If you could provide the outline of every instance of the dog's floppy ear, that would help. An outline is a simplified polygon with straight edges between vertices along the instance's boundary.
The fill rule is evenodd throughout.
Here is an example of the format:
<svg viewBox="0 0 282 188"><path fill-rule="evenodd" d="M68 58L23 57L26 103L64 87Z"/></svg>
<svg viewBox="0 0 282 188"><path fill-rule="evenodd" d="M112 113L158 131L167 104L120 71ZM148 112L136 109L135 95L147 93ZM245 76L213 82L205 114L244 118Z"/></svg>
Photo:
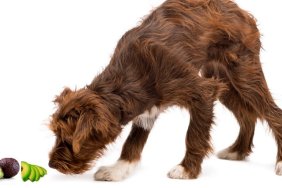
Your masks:
<svg viewBox="0 0 282 188"><path fill-rule="evenodd" d="M56 103L61 104L65 97L66 98L70 93L74 92L69 88L68 87L64 88L64 89L60 95L55 97L54 103Z"/></svg>
<svg viewBox="0 0 282 188"><path fill-rule="evenodd" d="M107 131L109 127L105 121L101 121L100 117L91 110L88 111L81 114L79 119L77 123L75 131L73 135L73 140L72 145L74 153L78 153L79 152L84 141L90 136L94 130L96 134L100 134L103 138L103 136L107 136Z"/></svg>

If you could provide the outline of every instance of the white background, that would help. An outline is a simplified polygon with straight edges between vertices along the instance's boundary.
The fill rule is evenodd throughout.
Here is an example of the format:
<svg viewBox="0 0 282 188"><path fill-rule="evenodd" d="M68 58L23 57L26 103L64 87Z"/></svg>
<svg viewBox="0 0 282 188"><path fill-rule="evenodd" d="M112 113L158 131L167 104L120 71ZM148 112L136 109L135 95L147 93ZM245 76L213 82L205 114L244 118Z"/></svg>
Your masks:
<svg viewBox="0 0 282 188"><path fill-rule="evenodd" d="M47 127L49 117L54 110L53 98L66 86L73 88L80 88L91 82L94 77L108 64L110 57L118 40L126 31L134 26L155 7L161 4L164 0L132 0L74 1L70 0L26 1L0 0L0 7L0 141L0 158L11 157L44 166L49 174L36 183L27 182L23 183L19 175L10 180L0 180L0 187L36 187L67 186L96 187L142 187L146 186L171 187L236 187L259 186L282 187L282 177L275 176L274 169L276 154L276 148L275 143L266 123L258 122L254 142L254 153L245 161L241 162L223 161L212 155L204 161L202 173L197 180L171 180L166 177L166 173L182 159L184 151L184 140L189 118L188 113L177 108L171 108L158 119L145 148L141 165L135 173L125 181L116 183L102 182L95 182L92 177L96 167L82 175L74 176L67 176L48 168L48 154L54 143L54 137ZM282 108L282 88L281 84L282 76L280 72L282 70L281 49L282 39L281 32L282 2L275 0L262 0L258 1L244 0L236 0L239 5L253 14L257 19L262 35L262 41L264 49L261 54L264 72L270 89L278 105ZM238 132L238 125L232 114L219 104L215 107L216 123L213 129L213 143L215 152L228 146L235 140ZM115 144L110 145L104 157L98 161L97 166L111 164L118 158L122 144L128 132L129 124Z"/></svg>

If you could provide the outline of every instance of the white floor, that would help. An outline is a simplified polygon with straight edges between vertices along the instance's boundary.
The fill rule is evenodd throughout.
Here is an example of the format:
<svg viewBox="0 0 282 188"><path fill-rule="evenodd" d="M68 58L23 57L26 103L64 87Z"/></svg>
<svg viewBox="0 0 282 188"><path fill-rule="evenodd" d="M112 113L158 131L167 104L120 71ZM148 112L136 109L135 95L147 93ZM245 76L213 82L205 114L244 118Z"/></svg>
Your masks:
<svg viewBox="0 0 282 188"><path fill-rule="evenodd" d="M125 181L116 183L104 182L95 182L92 177L98 166L114 163L119 155L123 141L128 133L130 125L126 127L123 133L115 144L110 145L104 157L97 161L97 166L85 174L76 176L65 176L48 167L48 154L54 143L54 137L48 129L48 119L54 110L53 99L65 86L80 88L91 82L94 76L106 66L117 41L124 32L136 25L143 15L148 14L149 10L162 2L161 0L132 1L128 0L116 1L111 0L101 1L63 1L51 0L46 2L40 1L0 1L0 112L1 116L0 129L0 158L13 157L19 160L37 164L47 168L49 174L36 183L22 182L19 175L10 180L0 180L0 187L50 187L60 185L67 186L94 187L150 187L154 186L165 187L259 187L281 187L282 177L276 176L274 172L276 153L276 145L267 124L258 122L254 141L254 153L245 161L239 162L219 160L213 154L204 161L201 175L195 180L171 180L166 177L167 172L181 160L185 151L184 140L189 120L188 113L175 107L169 109L157 120L156 125L153 129L143 154L142 162L136 172ZM281 2L274 0L262 0L258 2L238 0L238 4L252 13L257 19L263 36L262 41L264 48L261 56L264 72L269 86L278 105L282 109L282 94L281 79L282 61L280 57L282 40L281 33ZM231 113L218 103L215 112L216 119L212 134L215 153L231 144L235 139L238 132L238 125Z"/></svg>

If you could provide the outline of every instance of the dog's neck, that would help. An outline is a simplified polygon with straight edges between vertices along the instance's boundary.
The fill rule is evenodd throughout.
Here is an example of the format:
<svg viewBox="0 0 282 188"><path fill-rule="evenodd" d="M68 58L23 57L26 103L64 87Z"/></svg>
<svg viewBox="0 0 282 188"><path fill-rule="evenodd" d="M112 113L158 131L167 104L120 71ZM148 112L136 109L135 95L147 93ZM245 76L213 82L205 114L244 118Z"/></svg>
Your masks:
<svg viewBox="0 0 282 188"><path fill-rule="evenodd" d="M147 91L152 89L146 87L150 84L144 84L144 80L142 78L145 73L138 70L134 69L129 65L123 65L116 63L112 60L111 62L102 73L95 78L89 86L88 84L88 89L93 91L102 98L109 109L114 116L118 118L121 125L125 125L132 120L137 116L141 114L146 110L151 108L154 104L154 96L152 96L152 92ZM125 67L131 67L129 71L123 68ZM139 76L141 79L137 79Z"/></svg>

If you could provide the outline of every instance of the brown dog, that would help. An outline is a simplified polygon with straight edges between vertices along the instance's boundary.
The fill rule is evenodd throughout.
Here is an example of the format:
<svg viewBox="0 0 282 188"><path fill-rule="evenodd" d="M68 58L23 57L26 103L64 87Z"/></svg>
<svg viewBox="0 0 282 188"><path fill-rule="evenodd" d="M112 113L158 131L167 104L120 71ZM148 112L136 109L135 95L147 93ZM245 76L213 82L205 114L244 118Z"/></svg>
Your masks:
<svg viewBox="0 0 282 188"><path fill-rule="evenodd" d="M122 127L132 121L132 130L125 143L119 160L114 166L100 168L95 175L95 179L100 180L116 181L121 180L130 174L140 159L141 153L154 122L160 113L169 106L176 105L189 110L191 118L186 138L186 153L182 161L168 173L169 178L188 179L197 177L201 171L201 164L204 158L212 149L210 143L210 131L213 120L213 103L217 98L229 109L233 112L240 125L240 130L238 138L231 146L219 153L219 158L234 160L242 160L251 153L255 125L258 118L266 120L274 134L278 148L276 174L282 175L282 111L274 102L268 89L261 67L259 56L261 46L260 35L253 17L245 11L239 8L233 1L225 0L167 0L144 20L142 24L126 33L119 42L110 63L102 73L94 79L92 83L86 87L76 91L66 89L54 100L58 105L58 109L52 116L50 127L57 137L55 146L51 152L49 165L65 174L81 173L89 169L93 161L101 156L107 144L113 142L122 130Z"/></svg>

